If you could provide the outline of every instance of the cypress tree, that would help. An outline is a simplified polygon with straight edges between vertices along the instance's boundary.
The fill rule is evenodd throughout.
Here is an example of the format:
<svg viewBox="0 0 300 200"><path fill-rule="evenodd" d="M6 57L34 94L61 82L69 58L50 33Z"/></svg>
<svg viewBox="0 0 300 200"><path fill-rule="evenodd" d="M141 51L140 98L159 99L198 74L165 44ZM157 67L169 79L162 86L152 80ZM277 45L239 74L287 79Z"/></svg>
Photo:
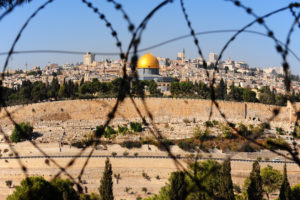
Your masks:
<svg viewBox="0 0 300 200"><path fill-rule="evenodd" d="M233 185L231 175L231 168L230 159L226 159L223 163L221 168L220 171L220 199L225 200L231 200L235 199L233 189Z"/></svg>
<svg viewBox="0 0 300 200"><path fill-rule="evenodd" d="M291 188L288 180L287 174L286 163L284 166L284 172L282 186L281 184L279 199L282 200L291 200L292 198L291 192Z"/></svg>
<svg viewBox="0 0 300 200"><path fill-rule="evenodd" d="M101 200L113 200L114 198L113 193L113 189L112 172L112 167L108 158L107 157L105 164L105 168L103 174L103 176L100 182L99 192L101 197Z"/></svg>
<svg viewBox="0 0 300 200"><path fill-rule="evenodd" d="M227 87L223 79L221 79L219 84L216 89L216 98L219 99L224 100L226 95L227 95Z"/></svg>
<svg viewBox="0 0 300 200"><path fill-rule="evenodd" d="M262 200L263 198L262 177L261 179L260 172L260 166L258 161L257 160L253 163L253 166L252 170L250 174L250 184L247 190L248 198L248 200Z"/></svg>
<svg viewBox="0 0 300 200"><path fill-rule="evenodd" d="M185 172L175 172L173 173L172 173L170 182L170 189L169 196L170 200L183 200L186 198L187 194L186 189L186 185L184 181L185 174L183 173Z"/></svg>

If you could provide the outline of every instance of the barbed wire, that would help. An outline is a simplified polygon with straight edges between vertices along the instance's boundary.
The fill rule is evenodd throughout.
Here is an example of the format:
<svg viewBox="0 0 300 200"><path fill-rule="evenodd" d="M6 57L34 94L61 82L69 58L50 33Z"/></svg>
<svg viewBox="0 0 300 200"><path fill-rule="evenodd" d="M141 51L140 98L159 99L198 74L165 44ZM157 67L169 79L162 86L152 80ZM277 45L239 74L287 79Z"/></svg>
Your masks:
<svg viewBox="0 0 300 200"><path fill-rule="evenodd" d="M202 59L204 67L206 71L206 75L209 80L211 102L209 116L209 121L213 114L213 106L215 106L222 117L234 132L240 137L244 138L247 142L240 147L240 149L251 143L268 150L289 160L292 160L300 166L300 160L298 156L298 148L296 144L287 147L279 146L288 152L289 156L275 150L269 148L265 145L260 143L255 140L262 135L245 136L227 119L225 114L221 109L216 99L214 90L215 84L215 75L218 70L218 65L224 53L237 37L243 33L249 33L259 35L270 38L274 41L277 52L281 55L284 74L284 81L287 97L291 102L296 115L295 127L297 126L300 115L292 98L290 98L290 87L291 81L287 56L289 52L300 62L298 55L290 49L291 39L296 27L300 27L299 19L300 15L295 9L300 7L300 3L290 3L286 6L275 10L264 15L260 16L254 13L253 9L244 5L240 1L228 0L224 0L233 3L236 7L241 9L254 18L254 20L238 30L219 30L196 32L193 27L183 0L180 0L180 4L183 15L190 32L188 35L181 36L141 49L139 47L143 34L146 29L148 23L155 14L164 7L174 1L166 0L161 2L149 12L136 28L130 19L129 14L126 12L121 4L113 0L107 0L107 2L113 4L116 10L120 12L128 25L128 29L131 34L131 39L126 51L123 52L122 44L115 29L104 13L90 2L85 0L81 2L93 11L105 24L110 31L112 36L116 42L116 46L120 49L120 53L98 52L93 53L96 55L118 55L123 62L123 73L122 82L120 86L115 104L112 107L103 126L105 131L105 129L115 117L116 112L126 96L129 96L130 100L143 123L148 129L153 136L165 149L178 169L183 170L201 187L200 180L195 176L196 172L192 174L179 162L177 158L171 151L169 145L162 142L163 137L155 123L151 110L147 106L143 94L141 97L143 108L146 112L149 121L142 115L141 108L138 107L132 95L126 85L127 82L131 83L138 80L138 74L136 69L138 58L138 53L159 47L188 37L192 37L195 46L199 55ZM89 162L96 148L101 142L102 133L95 135L92 147L76 179L66 171L74 164L76 159L86 151L87 147L82 148L65 166L61 166L33 141L29 141L41 154L45 156L45 164L51 162L60 170L53 178L60 176L63 173L76 185L78 192L82 193L82 177ZM217 59L212 76L210 76L202 50L200 46L201 42L196 36L200 35L218 33L227 33L234 32L233 36L227 41L221 50ZM56 53L81 55L86 52L55 50L39 50L15 51L15 47L21 37L23 32L34 17L49 4L54 0L48 0L32 13L19 31L9 51L0 53L7 56L2 71L1 79L4 80L7 67L11 56L15 54L34 53ZM282 42L276 38L274 33L268 26L264 19L287 10L290 11L293 21L287 35L286 41ZM28 177L27 168L19 157L19 154L11 143L8 136L2 129L0 124L0 132L3 136L10 149L14 153L19 165L26 177ZM17 127L19 127L6 107L6 102L1 100L0 111L3 109L6 113L6 117ZM19 5L15 3L7 9L4 13L0 15L0 21L14 10ZM255 24L259 24L265 29L267 33L263 33L247 29ZM266 123L267 125L280 113L280 109L273 109L273 116L268 119ZM128 62L134 77L129 77L126 70ZM200 144L195 159L195 164L199 158L200 149L203 144L202 140ZM0 88L3 83L1 82ZM262 133L264 132L265 126Z"/></svg>

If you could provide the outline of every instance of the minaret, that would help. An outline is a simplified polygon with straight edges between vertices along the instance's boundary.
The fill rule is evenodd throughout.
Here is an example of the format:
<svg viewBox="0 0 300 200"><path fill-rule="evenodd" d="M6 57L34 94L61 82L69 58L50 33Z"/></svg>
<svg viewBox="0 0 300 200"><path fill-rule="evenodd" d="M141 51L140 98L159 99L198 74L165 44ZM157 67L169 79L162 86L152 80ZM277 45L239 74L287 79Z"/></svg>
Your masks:
<svg viewBox="0 0 300 200"><path fill-rule="evenodd" d="M186 58L185 53L185 49L183 48L182 58L182 62L185 62Z"/></svg>

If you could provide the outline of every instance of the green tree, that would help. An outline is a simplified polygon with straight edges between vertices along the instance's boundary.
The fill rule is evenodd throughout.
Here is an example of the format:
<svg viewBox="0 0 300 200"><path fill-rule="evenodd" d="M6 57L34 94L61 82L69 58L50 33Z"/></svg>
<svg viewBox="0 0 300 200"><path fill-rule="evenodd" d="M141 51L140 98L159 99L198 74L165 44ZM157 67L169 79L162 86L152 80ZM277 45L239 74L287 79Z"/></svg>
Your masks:
<svg viewBox="0 0 300 200"><path fill-rule="evenodd" d="M275 104L276 100L275 99L275 93L273 91L272 92L268 86L263 86L260 90L259 100L261 103L268 104Z"/></svg>
<svg viewBox="0 0 300 200"><path fill-rule="evenodd" d="M296 184L293 188L292 186L292 199L295 200L299 200L300 198L300 183Z"/></svg>
<svg viewBox="0 0 300 200"><path fill-rule="evenodd" d="M90 193L92 194L80 194L80 200L101 200L101 199L100 195L95 193Z"/></svg>
<svg viewBox="0 0 300 200"><path fill-rule="evenodd" d="M21 185L20 186L16 186L16 189L13 194L7 197L7 200L33 200L31 199L38 200L53 200L51 199L60 200L79 200L79 197L73 187L73 183L72 183L67 179L65 180L58 178L55 179L50 182L46 181L43 177L29 177L21 181Z"/></svg>
<svg viewBox="0 0 300 200"><path fill-rule="evenodd" d="M189 173L194 175L192 176L188 175L186 176L187 188L188 194L187 199L200 199L211 200L220 199L220 173L221 165L216 161L212 160L209 160L198 163L190 165L190 169Z"/></svg>
<svg viewBox="0 0 300 200"><path fill-rule="evenodd" d="M186 184L184 180L185 178L185 173L181 171L177 172L173 172L171 175L170 182L170 189L169 196L170 200L183 200L185 199L187 195L186 188Z"/></svg>
<svg viewBox="0 0 300 200"><path fill-rule="evenodd" d="M54 78L51 83L51 84L50 88L48 92L48 96L55 99L56 100L57 100L60 87L59 83L57 78Z"/></svg>
<svg viewBox="0 0 300 200"><path fill-rule="evenodd" d="M7 200L52 200L54 199L61 200L63 199L60 197L60 194L57 189L42 177L28 177L21 181L21 185L20 186L16 186L16 188L13 194L8 196Z"/></svg>
<svg viewBox="0 0 300 200"><path fill-rule="evenodd" d="M24 140L28 140L32 138L33 132L33 127L28 123L30 122L22 122L20 123L15 125L15 127L10 137L11 141L16 143L21 141Z"/></svg>
<svg viewBox="0 0 300 200"><path fill-rule="evenodd" d="M105 164L105 168L103 174L103 176L100 182L99 192L102 200L113 200L114 198L113 194L113 190L112 171L112 167L108 158L107 157Z"/></svg>
<svg viewBox="0 0 300 200"><path fill-rule="evenodd" d="M67 92L66 89L65 84L64 84L60 86L59 93L58 93L60 98L66 97Z"/></svg>
<svg viewBox="0 0 300 200"><path fill-rule="evenodd" d="M240 87L235 87L233 82L232 85L230 87L230 91L227 96L226 99L229 100L238 101L242 101L243 99L243 93L244 89Z"/></svg>
<svg viewBox="0 0 300 200"><path fill-rule="evenodd" d="M144 95L144 91L145 85L146 85L144 81L136 80L135 80L131 82L131 94L132 94L139 97L143 97Z"/></svg>
<svg viewBox="0 0 300 200"><path fill-rule="evenodd" d="M273 167L272 166L268 166L264 168L263 168L260 173L262 178L263 188L263 189L266 194L268 199L269 199L270 194L275 191L279 189L282 181L282 176L279 170L273 169Z"/></svg>
<svg viewBox="0 0 300 200"><path fill-rule="evenodd" d="M282 200L292 200L292 194L290 185L288 180L287 173L286 164L284 165L284 169L283 180L280 188L280 192L279 199Z"/></svg>
<svg viewBox="0 0 300 200"><path fill-rule="evenodd" d="M260 166L258 161L257 160L253 163L253 167L252 170L250 174L250 184L248 188L247 189L248 200L262 200L263 198L262 177L261 179L260 172Z"/></svg>
<svg viewBox="0 0 300 200"><path fill-rule="evenodd" d="M79 200L79 197L77 193L74 189L73 187L74 183L73 183L68 179L55 178L49 183L57 189L60 194L59 196L60 196L62 200Z"/></svg>
<svg viewBox="0 0 300 200"><path fill-rule="evenodd" d="M256 93L253 91L250 90L252 89L244 89L243 94L243 101L248 102L256 102L258 101L256 97Z"/></svg>
<svg viewBox="0 0 300 200"><path fill-rule="evenodd" d="M175 81L174 80L171 84L171 86L170 91L173 97L178 97L180 95L180 91L179 82Z"/></svg>
<svg viewBox="0 0 300 200"><path fill-rule="evenodd" d="M224 81L225 80L221 79L219 84L216 89L216 98L219 99L224 100L227 95L227 86Z"/></svg>
<svg viewBox="0 0 300 200"><path fill-rule="evenodd" d="M36 81L35 83L34 81L33 87L31 93L31 100L34 102L36 102L46 99L47 97L46 85L42 82L40 81Z"/></svg>
<svg viewBox="0 0 300 200"><path fill-rule="evenodd" d="M156 85L155 81L152 80L148 82L148 85L149 91L152 96L162 96L162 94L158 88L157 87L157 83Z"/></svg>
<svg viewBox="0 0 300 200"><path fill-rule="evenodd" d="M32 87L33 87L31 82L28 80L26 80L22 82L22 86L19 92L19 98L25 103L26 103L30 102L31 98L31 93Z"/></svg>
<svg viewBox="0 0 300 200"><path fill-rule="evenodd" d="M142 124L138 122L130 122L130 129L135 132L142 132Z"/></svg>
<svg viewBox="0 0 300 200"><path fill-rule="evenodd" d="M219 199L226 200L232 200L234 199L234 195L233 186L231 175L231 170L230 159L226 159L223 163L220 172L220 194L221 198Z"/></svg>

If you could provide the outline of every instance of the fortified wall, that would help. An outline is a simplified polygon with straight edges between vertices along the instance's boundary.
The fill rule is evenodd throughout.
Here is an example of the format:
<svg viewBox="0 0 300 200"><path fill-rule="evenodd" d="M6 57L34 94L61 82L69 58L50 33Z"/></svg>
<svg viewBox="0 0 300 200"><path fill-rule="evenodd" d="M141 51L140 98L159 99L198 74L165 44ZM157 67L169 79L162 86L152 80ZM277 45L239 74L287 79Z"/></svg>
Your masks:
<svg viewBox="0 0 300 200"><path fill-rule="evenodd" d="M128 97L119 105L113 121L124 121L141 120L136 108L139 109L142 116L149 120L147 110L152 114L155 123L179 123L186 119L196 121L216 120L223 121L223 118L217 108L210 100L194 99L158 98L146 98L144 102L139 98L134 99L136 107ZM6 107L11 116L16 122L27 121L35 123L42 121L94 120L106 120L113 107L116 103L117 99L111 98L107 99L77 100L58 101ZM291 121L295 120L291 113L291 108L267 105L257 103L218 101L219 108L229 122L243 122L245 123L269 121L273 115L274 109L280 109L279 114L271 122L279 124L290 124ZM9 123L9 119L3 108L0 114L0 124L4 125Z"/></svg>

